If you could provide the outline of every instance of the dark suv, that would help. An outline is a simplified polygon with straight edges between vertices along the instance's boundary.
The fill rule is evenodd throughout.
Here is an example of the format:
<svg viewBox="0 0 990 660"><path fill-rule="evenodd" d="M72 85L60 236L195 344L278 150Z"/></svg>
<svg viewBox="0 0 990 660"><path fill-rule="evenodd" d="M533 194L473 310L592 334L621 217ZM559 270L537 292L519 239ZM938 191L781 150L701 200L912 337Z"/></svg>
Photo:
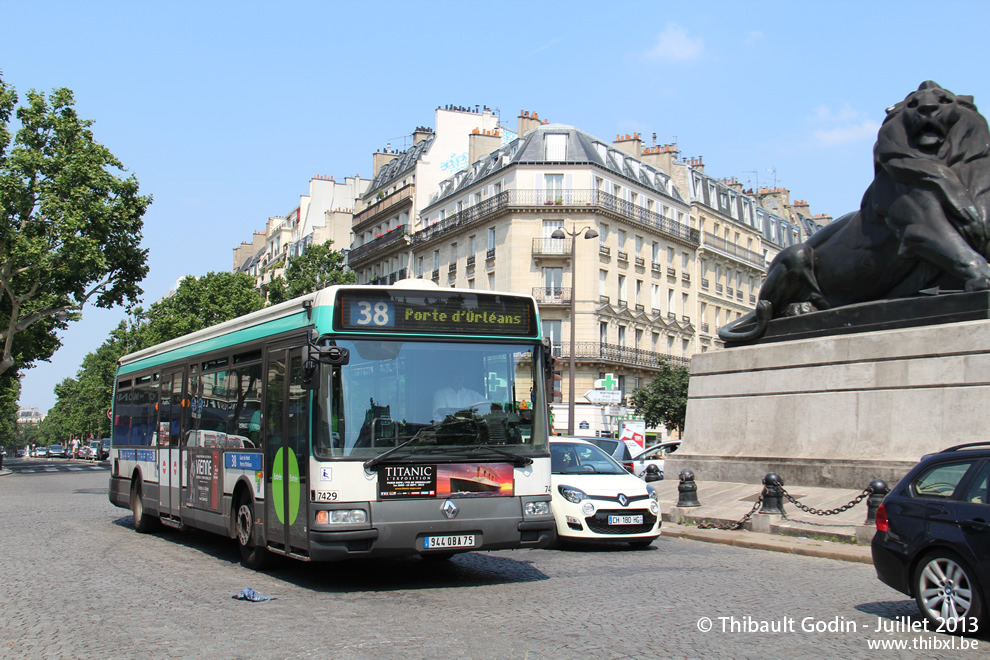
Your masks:
<svg viewBox="0 0 990 660"><path fill-rule="evenodd" d="M987 590L990 576L990 443L972 443L953 447L925 456L888 494L877 512L876 521L877 532L872 541L873 562L879 579L896 590L915 598L921 611L929 622L929 630L970 635L984 633L984 626L990 624L987 614Z"/></svg>

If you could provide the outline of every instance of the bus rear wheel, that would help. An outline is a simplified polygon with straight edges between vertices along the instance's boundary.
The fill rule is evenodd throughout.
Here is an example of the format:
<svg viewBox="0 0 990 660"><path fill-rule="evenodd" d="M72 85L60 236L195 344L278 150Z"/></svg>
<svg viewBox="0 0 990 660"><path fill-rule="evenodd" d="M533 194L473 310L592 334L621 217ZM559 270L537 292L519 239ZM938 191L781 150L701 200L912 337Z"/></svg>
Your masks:
<svg viewBox="0 0 990 660"><path fill-rule="evenodd" d="M130 490L130 501L133 518L134 529L139 533L149 533L157 530L160 526L160 520L156 517L150 516L145 510L143 504L142 494L136 478L132 478L132 482Z"/></svg>
<svg viewBox="0 0 990 660"><path fill-rule="evenodd" d="M243 565L248 568L256 570L262 569L268 565L271 557L268 549L255 543L253 502L250 497L246 496L240 500L236 513L236 533Z"/></svg>

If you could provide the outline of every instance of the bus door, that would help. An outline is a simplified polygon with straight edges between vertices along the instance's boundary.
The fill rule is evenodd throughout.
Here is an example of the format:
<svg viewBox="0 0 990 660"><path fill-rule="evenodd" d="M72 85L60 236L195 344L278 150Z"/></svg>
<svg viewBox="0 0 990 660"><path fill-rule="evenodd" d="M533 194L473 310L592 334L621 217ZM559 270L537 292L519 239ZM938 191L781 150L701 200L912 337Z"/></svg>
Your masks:
<svg viewBox="0 0 990 660"><path fill-rule="evenodd" d="M295 348L283 346L269 348L265 374L266 384L264 425L265 429L265 506L266 538L270 545L283 549L288 554L308 555L309 445L309 408L310 392L302 387L302 350L297 343Z"/></svg>
<svg viewBox="0 0 990 660"><path fill-rule="evenodd" d="M178 516L180 507L180 482L182 470L179 442L181 436L180 429L182 405L183 372L180 370L163 374L160 389L158 412L158 434L159 506L161 515Z"/></svg>

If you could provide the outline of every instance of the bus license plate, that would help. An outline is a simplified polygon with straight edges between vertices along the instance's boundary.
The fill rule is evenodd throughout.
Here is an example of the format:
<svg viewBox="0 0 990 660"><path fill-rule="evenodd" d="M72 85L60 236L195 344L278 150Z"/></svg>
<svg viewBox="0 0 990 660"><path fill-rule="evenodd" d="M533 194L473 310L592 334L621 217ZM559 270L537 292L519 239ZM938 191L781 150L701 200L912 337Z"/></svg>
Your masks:
<svg viewBox="0 0 990 660"><path fill-rule="evenodd" d="M639 525L643 524L643 515L621 516L616 516L610 515L608 518L608 525Z"/></svg>
<svg viewBox="0 0 990 660"><path fill-rule="evenodd" d="M471 547L475 546L475 535L470 535L428 536L424 538L424 549L443 549L448 548Z"/></svg>

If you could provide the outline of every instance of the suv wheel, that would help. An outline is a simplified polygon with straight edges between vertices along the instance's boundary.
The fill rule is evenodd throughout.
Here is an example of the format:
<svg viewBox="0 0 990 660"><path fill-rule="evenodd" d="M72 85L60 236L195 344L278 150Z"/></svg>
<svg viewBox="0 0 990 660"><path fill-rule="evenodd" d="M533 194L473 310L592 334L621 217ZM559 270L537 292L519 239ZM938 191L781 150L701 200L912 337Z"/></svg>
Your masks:
<svg viewBox="0 0 990 660"><path fill-rule="evenodd" d="M916 569L913 584L916 601L922 613L936 628L947 632L970 633L976 629L973 623L983 617L983 605L979 585L973 572L962 558L949 550L939 550L924 557Z"/></svg>

